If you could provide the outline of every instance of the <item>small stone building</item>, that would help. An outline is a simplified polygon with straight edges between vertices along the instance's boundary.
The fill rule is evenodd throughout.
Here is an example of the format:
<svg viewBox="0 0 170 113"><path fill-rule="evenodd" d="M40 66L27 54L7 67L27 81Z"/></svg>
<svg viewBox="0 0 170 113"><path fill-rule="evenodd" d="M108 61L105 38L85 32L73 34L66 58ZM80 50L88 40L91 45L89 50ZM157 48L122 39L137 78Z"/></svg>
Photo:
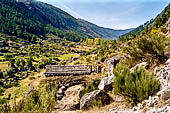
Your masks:
<svg viewBox="0 0 170 113"><path fill-rule="evenodd" d="M75 75L88 75L92 73L92 66L90 65L50 65L46 66L46 72L44 73L46 77L55 76L60 76Z"/></svg>

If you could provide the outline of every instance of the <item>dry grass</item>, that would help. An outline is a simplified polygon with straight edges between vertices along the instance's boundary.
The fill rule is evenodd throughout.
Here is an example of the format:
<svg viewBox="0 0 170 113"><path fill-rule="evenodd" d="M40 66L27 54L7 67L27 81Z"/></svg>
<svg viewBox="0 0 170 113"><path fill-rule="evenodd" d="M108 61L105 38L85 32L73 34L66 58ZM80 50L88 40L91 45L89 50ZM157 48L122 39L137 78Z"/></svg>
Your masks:
<svg viewBox="0 0 170 113"><path fill-rule="evenodd" d="M9 62L7 61L5 62L0 62L0 71L3 71L9 68L8 67Z"/></svg>
<svg viewBox="0 0 170 113"><path fill-rule="evenodd" d="M3 96L1 96L1 98L5 97L6 99L10 93L11 95L11 99L20 99L22 97L29 91L30 87L34 87L36 88L39 84L42 79L44 79L44 75L42 74L46 71L44 70L43 70L39 73L34 73L33 77L35 77L35 78L34 80L30 80L29 77L23 80L19 81L19 85L20 84L18 87L14 87L10 88L5 91Z"/></svg>
<svg viewBox="0 0 170 113"><path fill-rule="evenodd" d="M61 60L68 60L74 57L79 57L81 55L77 54L66 54L62 55L58 57L60 61Z"/></svg>

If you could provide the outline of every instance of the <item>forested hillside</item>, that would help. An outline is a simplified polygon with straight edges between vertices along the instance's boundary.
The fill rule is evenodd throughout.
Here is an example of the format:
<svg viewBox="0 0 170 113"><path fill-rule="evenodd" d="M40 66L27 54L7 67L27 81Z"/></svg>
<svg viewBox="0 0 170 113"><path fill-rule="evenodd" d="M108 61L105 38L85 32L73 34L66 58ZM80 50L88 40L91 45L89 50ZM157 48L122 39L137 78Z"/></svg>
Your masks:
<svg viewBox="0 0 170 113"><path fill-rule="evenodd" d="M100 27L100 29L104 30L104 32L100 32L95 30L94 27L89 25L89 24L82 22L60 9L48 4L41 2L30 0L31 1L25 0L18 0L16 3L16 0L0 0L1 3L0 8L0 17L1 21L0 28L0 32L5 34L12 35L22 38L26 39L26 40L34 42L39 36L39 38L43 38L48 34L53 34L58 36L62 39L64 37L70 40L76 41L80 41L81 37L77 35L81 35L83 37L96 38L94 37L108 38L112 37L117 38L121 35L127 32L127 31L122 30L121 33L115 32L113 31L115 30L109 30ZM78 34L70 39L68 38L70 37L65 37L65 36L65 32L69 33L72 36L76 34Z"/></svg>

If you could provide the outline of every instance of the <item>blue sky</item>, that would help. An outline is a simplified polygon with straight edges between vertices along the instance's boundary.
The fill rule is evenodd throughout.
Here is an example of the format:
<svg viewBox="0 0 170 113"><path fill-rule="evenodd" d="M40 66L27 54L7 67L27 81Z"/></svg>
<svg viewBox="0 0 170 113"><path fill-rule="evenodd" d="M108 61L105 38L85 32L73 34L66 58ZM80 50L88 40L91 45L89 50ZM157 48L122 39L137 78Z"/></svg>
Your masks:
<svg viewBox="0 0 170 113"><path fill-rule="evenodd" d="M170 0L39 0L45 2L46 2L60 8L77 18L81 18L98 25L104 27L116 29L121 29L134 28L157 16L170 2Z"/></svg>

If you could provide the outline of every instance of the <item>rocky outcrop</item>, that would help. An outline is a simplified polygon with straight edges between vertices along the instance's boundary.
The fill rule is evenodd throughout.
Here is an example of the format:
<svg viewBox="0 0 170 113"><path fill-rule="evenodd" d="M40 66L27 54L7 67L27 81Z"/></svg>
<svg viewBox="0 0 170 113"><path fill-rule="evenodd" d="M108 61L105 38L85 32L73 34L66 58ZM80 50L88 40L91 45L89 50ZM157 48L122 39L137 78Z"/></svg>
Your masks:
<svg viewBox="0 0 170 113"><path fill-rule="evenodd" d="M154 73L159 81L160 81L161 86L161 90L158 92L153 96L151 97L150 95L149 99L142 101L142 103L136 104L138 105L132 108L133 109L127 108L125 107L127 106L119 106L109 110L109 111L103 113L123 113L121 112L126 113L170 113L170 58L163 66L159 67L157 67L154 69ZM146 67L147 65L147 63L143 62L145 63L141 63L132 68L131 70L132 72L135 68L144 67L142 66Z"/></svg>
<svg viewBox="0 0 170 113"><path fill-rule="evenodd" d="M101 81L98 87L100 90L108 90L112 87L112 83L115 81L113 81L114 79L114 75L106 77L104 77Z"/></svg>
<svg viewBox="0 0 170 113"><path fill-rule="evenodd" d="M97 106L99 107L110 104L111 102L111 97L106 93L100 90L95 90L95 91L88 93L83 96L80 101L80 109L82 110L86 110L90 108L90 107Z"/></svg>
<svg viewBox="0 0 170 113"><path fill-rule="evenodd" d="M156 67L154 71L154 72L161 84L161 89L166 88L168 86L170 86L170 59L168 59L164 66L160 67Z"/></svg>
<svg viewBox="0 0 170 113"><path fill-rule="evenodd" d="M160 82L161 86L161 90L154 96L152 97L150 96L148 100L144 100L143 102L138 104L138 105L133 108L134 111L138 112L142 110L148 111L145 113L161 113L159 112L166 113L170 113L170 59L168 60L167 61L164 66L160 67L156 67L154 71L154 73L157 77L157 78Z"/></svg>

